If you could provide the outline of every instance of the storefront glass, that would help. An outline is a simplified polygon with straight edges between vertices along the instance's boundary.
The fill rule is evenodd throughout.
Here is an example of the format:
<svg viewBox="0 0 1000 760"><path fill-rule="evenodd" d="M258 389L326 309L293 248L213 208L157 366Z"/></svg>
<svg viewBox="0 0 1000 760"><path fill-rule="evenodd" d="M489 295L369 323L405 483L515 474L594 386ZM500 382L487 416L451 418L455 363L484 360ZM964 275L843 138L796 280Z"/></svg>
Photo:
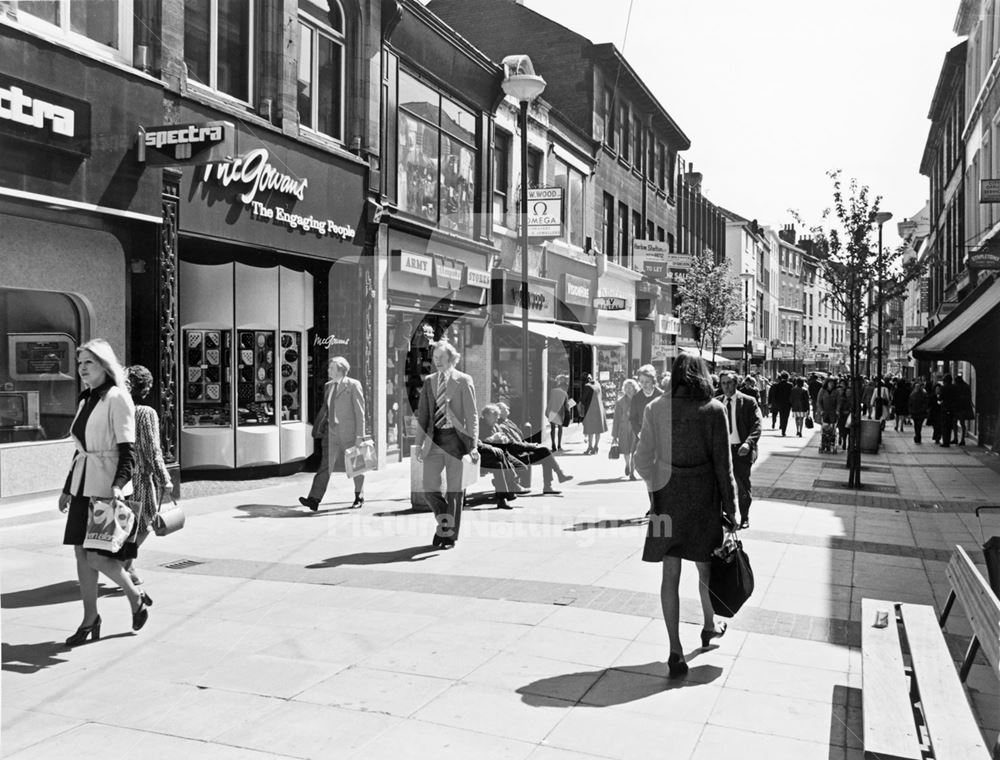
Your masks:
<svg viewBox="0 0 1000 760"><path fill-rule="evenodd" d="M614 405L617 402L622 384L627 376L627 346L616 346L614 347L602 347L597 349L597 357L596 378L601 386L605 408L609 415L613 413Z"/></svg>

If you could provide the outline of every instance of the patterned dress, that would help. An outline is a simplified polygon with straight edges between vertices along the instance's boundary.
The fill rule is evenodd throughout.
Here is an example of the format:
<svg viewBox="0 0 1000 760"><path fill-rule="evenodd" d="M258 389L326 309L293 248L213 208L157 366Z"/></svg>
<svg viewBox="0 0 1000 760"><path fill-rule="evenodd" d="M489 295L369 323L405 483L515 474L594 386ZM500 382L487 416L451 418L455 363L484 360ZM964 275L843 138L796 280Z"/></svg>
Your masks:
<svg viewBox="0 0 1000 760"><path fill-rule="evenodd" d="M158 415L153 408L143 405L135 406L136 425L135 460L133 474L133 499L141 504L137 533L137 544L141 544L149 533L151 522L159 508L160 494L167 489L170 480L160 446L160 437Z"/></svg>

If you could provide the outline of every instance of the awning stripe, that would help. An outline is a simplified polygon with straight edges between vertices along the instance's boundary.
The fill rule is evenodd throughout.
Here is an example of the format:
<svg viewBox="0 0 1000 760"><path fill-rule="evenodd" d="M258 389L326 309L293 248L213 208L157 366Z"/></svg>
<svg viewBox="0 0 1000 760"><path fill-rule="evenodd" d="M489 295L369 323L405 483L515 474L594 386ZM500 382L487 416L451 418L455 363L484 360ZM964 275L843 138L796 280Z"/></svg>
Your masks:
<svg viewBox="0 0 1000 760"><path fill-rule="evenodd" d="M910 349L914 357L920 360L935 360L941 358L954 358L945 356L955 341L964 335L1000 304L1000 278L976 297L970 296L971 301L967 307L957 309L947 316Z"/></svg>
<svg viewBox="0 0 1000 760"><path fill-rule="evenodd" d="M528 322L528 328L531 333L548 338L571 342L580 342L588 345L603 346L620 346L625 345L625 341L621 339L590 334L549 322ZM512 326L519 327L520 323L512 320L507 322Z"/></svg>

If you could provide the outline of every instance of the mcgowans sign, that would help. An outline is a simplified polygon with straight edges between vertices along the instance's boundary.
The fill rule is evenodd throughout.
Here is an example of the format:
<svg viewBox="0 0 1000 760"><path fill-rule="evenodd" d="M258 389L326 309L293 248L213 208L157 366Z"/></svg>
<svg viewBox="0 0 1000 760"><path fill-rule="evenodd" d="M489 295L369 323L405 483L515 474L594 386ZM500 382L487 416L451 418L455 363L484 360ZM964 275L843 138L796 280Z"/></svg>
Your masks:
<svg viewBox="0 0 1000 760"><path fill-rule="evenodd" d="M237 198L249 208L252 218L261 221L268 221L291 229L315 233L321 237L333 237L343 240L352 240L357 232L350 224L339 224L332 220L293 212L281 205L268 205L273 194L284 195L299 201L304 200L308 182L308 178L299 178L280 170L271 163L269 151L265 148L257 148L230 160L206 165L203 172L203 181L227 188L233 185L243 190Z"/></svg>

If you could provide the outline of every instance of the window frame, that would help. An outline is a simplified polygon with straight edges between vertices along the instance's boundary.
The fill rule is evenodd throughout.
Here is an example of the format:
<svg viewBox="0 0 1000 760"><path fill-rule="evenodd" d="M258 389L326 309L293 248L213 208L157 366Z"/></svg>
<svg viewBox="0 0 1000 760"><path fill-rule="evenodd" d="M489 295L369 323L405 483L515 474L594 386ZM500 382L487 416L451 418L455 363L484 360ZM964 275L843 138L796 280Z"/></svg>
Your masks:
<svg viewBox="0 0 1000 760"><path fill-rule="evenodd" d="M246 0L249 16L246 50L248 75L246 99L226 92L218 88L219 47L218 42L218 20L219 0L209 0L209 63L210 83L205 83L187 76L187 85L202 91L209 92L216 96L253 108L256 91L256 79L257 69L255 65L256 49L257 0Z"/></svg>
<svg viewBox="0 0 1000 760"><path fill-rule="evenodd" d="M507 218L509 211L509 204L511 185L511 159L513 140L513 134L501 128L496 128L494 132L494 142L492 154L493 182L491 207L493 214L493 221L507 227ZM498 164L497 148L501 143L505 143L504 156L502 164ZM501 178L499 176L498 166L502 166L503 172L503 189L500 189ZM496 206L498 195L502 200L499 219Z"/></svg>
<svg viewBox="0 0 1000 760"><path fill-rule="evenodd" d="M118 0L118 33L119 45L118 49L98 42L81 33L73 31L70 27L71 21L70 10L71 0L56 0L59 4L60 24L54 24L24 10L16 2L11 8L14 13L14 24L28 31L64 41L71 47L96 56L133 66L134 33L132 21L134 13L134 0Z"/></svg>
<svg viewBox="0 0 1000 760"><path fill-rule="evenodd" d="M582 250L586 239L586 197L587 185L585 173L579 170L567 161L557 157L552 158L552 169L553 185L558 186L556 182L557 173L559 169L565 170L566 182L564 189L563 208L563 234L558 238L568 245ZM571 200L571 184L570 179L573 175L578 176L580 183L580 209L574 209ZM572 223L574 216L579 223L578 242L572 240L574 227Z"/></svg>
<svg viewBox="0 0 1000 760"><path fill-rule="evenodd" d="M337 0L326 0L330 3L336 3L345 29L339 33L328 24L318 19L300 7L297 14L297 22L300 27L304 25L311 28L313 33L311 79L312 93L310 97L313 104L311 118L315 127L302 125L300 113L300 129L334 140L342 144L346 143L344 137L346 118L345 112L347 100L345 92L347 81L347 34L346 29L347 17L342 4ZM317 35L325 36L339 47L340 55L339 110L338 136L329 134L318 129L318 117L319 99L315 93L318 87L318 61L317 50L318 42ZM251 3L251 13L253 9L253 3Z"/></svg>

